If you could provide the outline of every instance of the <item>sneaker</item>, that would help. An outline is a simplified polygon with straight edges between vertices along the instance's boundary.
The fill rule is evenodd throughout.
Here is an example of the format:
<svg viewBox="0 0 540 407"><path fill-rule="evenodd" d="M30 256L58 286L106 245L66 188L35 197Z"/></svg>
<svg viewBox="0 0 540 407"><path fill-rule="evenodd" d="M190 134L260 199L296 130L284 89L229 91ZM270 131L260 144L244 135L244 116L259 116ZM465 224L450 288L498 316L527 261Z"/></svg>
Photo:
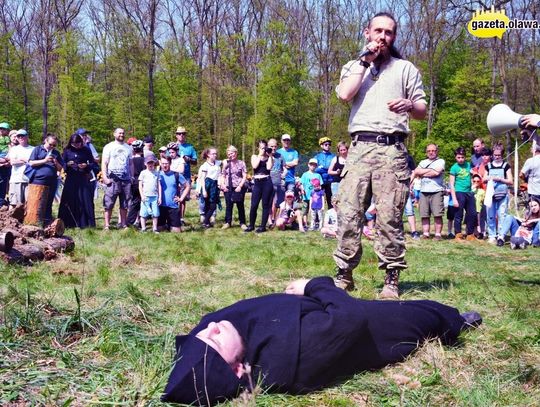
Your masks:
<svg viewBox="0 0 540 407"><path fill-rule="evenodd" d="M488 239L488 243L491 244L497 244L498 246L498 240L494 237L489 237Z"/></svg>
<svg viewBox="0 0 540 407"><path fill-rule="evenodd" d="M467 241L475 241L478 239L473 235L475 234L469 234L471 235L467 235L466 238Z"/></svg>
<svg viewBox="0 0 540 407"><path fill-rule="evenodd" d="M224 223L221 228L222 229L226 229L230 228L230 224L228 223Z"/></svg>
<svg viewBox="0 0 540 407"><path fill-rule="evenodd" d="M211 216L209 222L210 220L210 224L213 225L215 224L215 217L213 216Z"/></svg>
<svg viewBox="0 0 540 407"><path fill-rule="evenodd" d="M504 239L500 238L499 237L496 241L496 245L499 247L503 247L505 242L504 243Z"/></svg>
<svg viewBox="0 0 540 407"><path fill-rule="evenodd" d="M519 247L520 246L516 245L517 244L511 241L510 244L511 249L514 250L518 249Z"/></svg>
<svg viewBox="0 0 540 407"><path fill-rule="evenodd" d="M153 233L156 234L160 234L160 233L157 229L153 229Z"/></svg>
<svg viewBox="0 0 540 407"><path fill-rule="evenodd" d="M267 229L262 227L258 227L255 231L255 233L263 233L267 232Z"/></svg>
<svg viewBox="0 0 540 407"><path fill-rule="evenodd" d="M422 234L421 237L422 240L428 240L430 239L430 235L428 234Z"/></svg>
<svg viewBox="0 0 540 407"><path fill-rule="evenodd" d="M243 231L246 231L247 227L248 228L246 224L241 224L240 227Z"/></svg>
<svg viewBox="0 0 540 407"><path fill-rule="evenodd" d="M528 245L527 242L522 242L519 244L519 248L522 249L526 249Z"/></svg>
<svg viewBox="0 0 540 407"><path fill-rule="evenodd" d="M451 232L450 231L447 235L447 238L450 239L455 239L455 235Z"/></svg>
<svg viewBox="0 0 540 407"><path fill-rule="evenodd" d="M212 226L211 224L203 224L203 228L205 229L209 229L213 227Z"/></svg>
<svg viewBox="0 0 540 407"><path fill-rule="evenodd" d="M142 233L146 232L146 228L141 228L140 231Z"/></svg>
<svg viewBox="0 0 540 407"><path fill-rule="evenodd" d="M440 235L435 235L433 239L435 241L442 241L442 236Z"/></svg>
<svg viewBox="0 0 540 407"><path fill-rule="evenodd" d="M411 235L412 239L416 240L420 239L420 233L417 231L413 231L415 232L411 232Z"/></svg>
<svg viewBox="0 0 540 407"><path fill-rule="evenodd" d="M250 226L249 226L245 228L244 231L246 233L254 231L254 227Z"/></svg>
<svg viewBox="0 0 540 407"><path fill-rule="evenodd" d="M109 231L110 229L110 227L108 226L104 226L103 230L105 231Z"/></svg>
<svg viewBox="0 0 540 407"><path fill-rule="evenodd" d="M372 240L373 239L373 235L372 231L369 227L365 226L364 226L363 230L363 234L368 240Z"/></svg>
<svg viewBox="0 0 540 407"><path fill-rule="evenodd" d="M352 276L352 271L348 271L344 270L338 268L337 271L336 275L334 279L334 283L337 287L342 289L346 291L352 291L355 289L353 275Z"/></svg>
<svg viewBox="0 0 540 407"><path fill-rule="evenodd" d="M467 236L462 233L456 233L455 235L455 239L458 240L464 240L466 237Z"/></svg>
<svg viewBox="0 0 540 407"><path fill-rule="evenodd" d="M481 315L477 312L473 311L469 311L469 312L462 313L461 316L463 318L464 322L461 328L461 331L467 330L471 328L475 328L482 324L483 321Z"/></svg>

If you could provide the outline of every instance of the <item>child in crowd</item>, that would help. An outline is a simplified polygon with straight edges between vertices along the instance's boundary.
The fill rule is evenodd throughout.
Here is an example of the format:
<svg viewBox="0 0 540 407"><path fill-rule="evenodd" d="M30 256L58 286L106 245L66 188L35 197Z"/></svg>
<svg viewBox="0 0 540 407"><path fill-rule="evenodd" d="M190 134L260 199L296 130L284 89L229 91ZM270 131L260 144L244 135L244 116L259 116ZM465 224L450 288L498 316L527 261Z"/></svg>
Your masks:
<svg viewBox="0 0 540 407"><path fill-rule="evenodd" d="M220 191L218 187L218 181L221 171L221 161L217 160L217 148L211 147L204 150L201 157L206 160L199 169L199 177L197 181L198 186L200 189L200 193L204 201L204 207L203 205L204 214L202 215L203 227L206 229L213 227L215 220L215 215L217 208L221 209L220 196Z"/></svg>
<svg viewBox="0 0 540 407"><path fill-rule="evenodd" d="M446 197L447 205L446 203L447 215L447 227L448 231L447 236L448 239L455 239L454 228L454 221L456 209L453 205L453 202L449 184L446 184Z"/></svg>
<svg viewBox="0 0 540 407"><path fill-rule="evenodd" d="M337 214L336 210L337 206L337 198L334 194L331 199L333 207L326 211L323 225L320 231L324 238L336 238L337 234Z"/></svg>
<svg viewBox="0 0 540 407"><path fill-rule="evenodd" d="M285 192L285 198L283 202L279 205L278 214L276 220L276 227L280 230L285 230L288 226L292 228L298 227L301 232L305 232L302 220L302 213L299 204L295 200L295 196L293 191L289 190Z"/></svg>
<svg viewBox="0 0 540 407"><path fill-rule="evenodd" d="M302 191L302 198L303 202L302 209L303 223L307 225L307 219L309 211L311 197L314 187L311 180L315 178L319 180L321 186L323 182L321 175L315 172L318 165L317 159L311 158L308 163L308 170L302 175L300 179Z"/></svg>
<svg viewBox="0 0 540 407"><path fill-rule="evenodd" d="M455 151L456 163L451 167L449 180L453 204L456 209L454 221L454 227L456 239L476 240L474 233L477 219L476 210L476 205L473 193L471 187L471 163L466 161L465 156L465 149L459 146ZM465 212L466 233L462 233L462 223Z"/></svg>
<svg viewBox="0 0 540 407"><path fill-rule="evenodd" d="M161 185L159 181L159 173L156 169L157 160L153 154L146 156L145 161L146 169L142 171L139 176L139 190L141 198L140 216L141 230L142 232L146 231L146 220L148 217L152 217L152 228L154 233L158 233L159 206L161 203Z"/></svg>
<svg viewBox="0 0 540 407"><path fill-rule="evenodd" d="M374 238L374 234L376 214L377 213L375 203L372 199L372 201L365 213L365 219L366 223L364 227L363 228L363 234L368 240L372 240Z"/></svg>
<svg viewBox="0 0 540 407"><path fill-rule="evenodd" d="M478 174L474 174L472 177L472 190L474 194L477 214L477 236L479 239L483 239L485 230L485 221L483 224L481 221L481 217L482 209L484 205L485 193L486 191L482 188L483 182L482 177Z"/></svg>
<svg viewBox="0 0 540 407"><path fill-rule="evenodd" d="M313 189L310 201L310 209L311 225L310 230L320 230L323 224L324 207L325 199L325 191L321 187L321 182L316 178L311 179L311 184L313 185Z"/></svg>

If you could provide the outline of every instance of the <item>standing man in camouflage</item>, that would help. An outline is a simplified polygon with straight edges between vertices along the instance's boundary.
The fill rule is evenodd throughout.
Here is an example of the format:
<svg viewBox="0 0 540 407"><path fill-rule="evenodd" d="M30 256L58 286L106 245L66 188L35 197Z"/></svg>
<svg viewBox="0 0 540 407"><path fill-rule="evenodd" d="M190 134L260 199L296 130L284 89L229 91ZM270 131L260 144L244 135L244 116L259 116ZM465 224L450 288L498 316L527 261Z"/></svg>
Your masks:
<svg viewBox="0 0 540 407"><path fill-rule="evenodd" d="M376 234L374 248L379 260L379 268L386 271L383 289L379 297L383 299L399 299L398 287L400 271L406 268L404 235L402 217L409 190L410 169L407 164L407 152L404 141L409 132L409 118L422 119L426 116L426 102L420 74L415 66L402 58L393 44L396 38L397 23L394 17L387 13L379 13L372 18L364 32L367 44L361 57L346 64L342 69L340 83L336 89L339 98L352 104L348 128L351 138L351 145L344 169L338 196L338 244L333 256L337 266L336 285L347 290L354 290L353 270L360 262L362 251L360 239L364 222L364 213L373 198L377 209Z"/></svg>

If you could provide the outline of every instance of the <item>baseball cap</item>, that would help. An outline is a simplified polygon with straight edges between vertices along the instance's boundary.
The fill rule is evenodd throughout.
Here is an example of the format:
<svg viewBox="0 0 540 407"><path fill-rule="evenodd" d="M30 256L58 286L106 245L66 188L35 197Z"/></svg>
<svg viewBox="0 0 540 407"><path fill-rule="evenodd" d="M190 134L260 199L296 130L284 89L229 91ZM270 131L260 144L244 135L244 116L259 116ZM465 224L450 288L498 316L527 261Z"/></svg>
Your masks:
<svg viewBox="0 0 540 407"><path fill-rule="evenodd" d="M165 146L161 146L158 151L162 152L163 151L167 151L167 147Z"/></svg>
<svg viewBox="0 0 540 407"><path fill-rule="evenodd" d="M154 154L150 154L146 156L144 160L145 164L152 162L157 163L158 161L155 155Z"/></svg>
<svg viewBox="0 0 540 407"><path fill-rule="evenodd" d="M178 126L176 130L176 133L185 133L187 132L185 127L181 126Z"/></svg>
<svg viewBox="0 0 540 407"><path fill-rule="evenodd" d="M281 140L291 140L291 136L288 134L283 134L281 138Z"/></svg>
<svg viewBox="0 0 540 407"><path fill-rule="evenodd" d="M330 138L325 136L326 137L321 137L319 140L319 145L321 145L327 142L331 143L333 141Z"/></svg>
<svg viewBox="0 0 540 407"><path fill-rule="evenodd" d="M82 136L82 135L91 133L91 132L84 128L78 128L75 133Z"/></svg>
<svg viewBox="0 0 540 407"><path fill-rule="evenodd" d="M24 129L19 129L16 133L17 135L28 136L28 134L26 130Z"/></svg>
<svg viewBox="0 0 540 407"><path fill-rule="evenodd" d="M321 184L319 179L317 178L312 178L310 182L311 182L311 184L315 187L319 187Z"/></svg>
<svg viewBox="0 0 540 407"><path fill-rule="evenodd" d="M143 140L144 143L154 143L154 140L152 136L145 136Z"/></svg>
<svg viewBox="0 0 540 407"><path fill-rule="evenodd" d="M11 126L6 122L2 122L1 124L0 122L0 128L3 129L11 130Z"/></svg>
<svg viewBox="0 0 540 407"><path fill-rule="evenodd" d="M318 165L318 163L317 159L313 158L311 158L308 162L308 164L313 164Z"/></svg>
<svg viewBox="0 0 540 407"><path fill-rule="evenodd" d="M136 141L138 140L134 137L130 137L127 141L128 146L129 145L131 145Z"/></svg>

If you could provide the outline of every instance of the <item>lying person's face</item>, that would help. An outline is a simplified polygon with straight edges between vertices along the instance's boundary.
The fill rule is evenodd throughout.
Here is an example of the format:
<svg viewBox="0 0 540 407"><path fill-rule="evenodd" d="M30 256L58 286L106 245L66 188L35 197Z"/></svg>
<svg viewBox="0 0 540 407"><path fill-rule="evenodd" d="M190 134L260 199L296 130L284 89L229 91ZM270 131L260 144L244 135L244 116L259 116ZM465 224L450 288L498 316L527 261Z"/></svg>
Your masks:
<svg viewBox="0 0 540 407"><path fill-rule="evenodd" d="M231 322L224 320L217 322L210 322L208 327L196 334L196 337L207 344L220 354L221 357L236 371L236 365L241 362L244 352L243 340L238 332Z"/></svg>

